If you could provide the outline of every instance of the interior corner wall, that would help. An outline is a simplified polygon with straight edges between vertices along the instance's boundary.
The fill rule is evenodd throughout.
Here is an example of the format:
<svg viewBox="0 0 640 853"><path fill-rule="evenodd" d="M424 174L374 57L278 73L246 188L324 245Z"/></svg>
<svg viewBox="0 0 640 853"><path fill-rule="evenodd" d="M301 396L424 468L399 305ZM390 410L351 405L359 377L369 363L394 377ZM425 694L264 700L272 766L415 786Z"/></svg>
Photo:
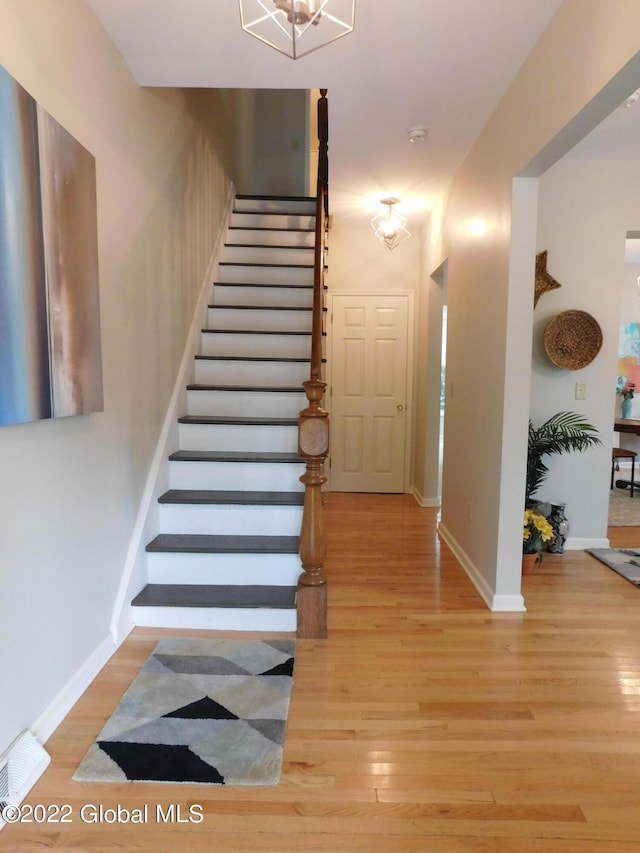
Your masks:
<svg viewBox="0 0 640 853"><path fill-rule="evenodd" d="M236 182L237 192L248 194L305 196L307 191L308 153L308 90L258 90L237 90L242 104L242 126L238 138L242 155L239 159L239 167Z"/></svg>
<svg viewBox="0 0 640 853"><path fill-rule="evenodd" d="M448 259L448 321L447 372L449 392L446 403L441 531L489 606L495 610L521 610L521 531L524 496L524 468L520 463L526 450L526 426L529 414L529 378L531 365L531 333L515 334L531 324L535 252L525 249L522 258L511 255L513 182L518 176L537 177L623 100L622 92L637 88L640 69L637 35L640 24L640 5L618 0L565 0L455 175L444 218L444 254ZM470 222L482 223L485 230L467 228ZM549 163L535 158L543 151ZM521 385L513 379L526 376ZM513 496L522 494L522 504Z"/></svg>
<svg viewBox="0 0 640 853"><path fill-rule="evenodd" d="M23 729L30 728L106 641L115 598L146 477L173 386L197 298L220 226L229 190L227 167L232 146L225 127L234 102L205 91L143 90L136 85L118 53L83 0L0 0L0 64L70 133L96 157L98 228L104 400L104 413L43 421L0 429L0 528L0 646L3 664L0 668L0 754Z"/></svg>
<svg viewBox="0 0 640 853"><path fill-rule="evenodd" d="M531 415L536 424L559 411L576 411L598 428L603 445L581 453L573 453L555 457L549 462L550 473L536 498L567 504L570 531L566 547L599 547L606 540L613 424L616 407L615 385L621 308L625 291L625 237L638 218L637 187L640 181L640 163L627 161L610 162L564 158L539 179L538 251L548 250L548 271L563 287L542 295L535 310L531 395ZM554 316L568 309L584 310L594 317L602 330L603 342L599 353L590 364L576 371L563 370L553 365L544 351L543 331ZM575 387L578 382L586 385L586 400L575 400ZM638 304L632 304L634 311L628 322L638 322Z"/></svg>

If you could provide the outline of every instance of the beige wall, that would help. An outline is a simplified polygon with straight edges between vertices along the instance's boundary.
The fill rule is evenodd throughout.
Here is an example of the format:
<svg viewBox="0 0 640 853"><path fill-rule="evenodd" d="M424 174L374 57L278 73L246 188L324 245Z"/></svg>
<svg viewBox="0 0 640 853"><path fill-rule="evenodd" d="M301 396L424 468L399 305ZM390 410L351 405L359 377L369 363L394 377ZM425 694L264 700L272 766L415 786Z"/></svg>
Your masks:
<svg viewBox="0 0 640 853"><path fill-rule="evenodd" d="M178 369L195 304L220 226L229 188L225 164L233 147L224 130L234 109L233 99L200 91L141 90L134 83L120 57L82 0L0 0L0 63L59 122L95 155L97 170L98 228L105 405L103 414L39 422L0 429L0 588L1 694L5 699L0 708L0 753L22 729L32 725L101 646L108 642L110 619L145 480Z"/></svg>
<svg viewBox="0 0 640 853"><path fill-rule="evenodd" d="M626 292L635 301L624 300L630 323L639 321L638 299L630 282L626 281L624 258L626 232L633 229L638 216L637 188L640 181L640 164L635 162L615 162L563 159L539 178L538 251L548 250L550 272L563 286L541 297L534 313L534 337L532 362L531 413L536 425L557 411L577 411L600 430L603 446L583 454L570 454L552 459L549 475L539 494L540 498L566 503L571 526L567 547L606 547L612 421L616 407L615 384L621 306ZM555 315L570 308L589 312L600 325L603 335L601 350L591 364L577 371L560 370L551 363L544 352L543 339L544 329ZM585 383L587 391L586 401L575 401L575 382Z"/></svg>
<svg viewBox="0 0 640 853"><path fill-rule="evenodd" d="M444 220L444 253L449 259L449 317L447 371L453 392L447 400L443 494L442 532L489 605L496 610L519 610L524 606L520 593L521 532L531 356L533 263L535 258L537 177L638 86L640 79L639 43L640 5L626 0L566 0L455 176ZM465 225L474 218L486 222L485 234L469 234Z"/></svg>

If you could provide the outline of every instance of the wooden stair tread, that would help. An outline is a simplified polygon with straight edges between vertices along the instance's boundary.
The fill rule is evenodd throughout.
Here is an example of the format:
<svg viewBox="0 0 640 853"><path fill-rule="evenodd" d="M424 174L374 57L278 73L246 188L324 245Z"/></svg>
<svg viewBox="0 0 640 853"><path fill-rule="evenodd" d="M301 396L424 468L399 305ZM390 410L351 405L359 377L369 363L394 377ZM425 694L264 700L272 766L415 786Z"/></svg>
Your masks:
<svg viewBox="0 0 640 853"><path fill-rule="evenodd" d="M180 450L170 455L169 461L178 461L227 462L274 463L303 463L297 453L275 452L233 451L210 451Z"/></svg>
<svg viewBox="0 0 640 853"><path fill-rule="evenodd" d="M315 233L315 228L311 227L307 228L293 227L272 227L261 225L254 226L240 225L229 225L229 231L271 231L293 233ZM260 211L234 211L237 213L255 213ZM302 214L307 216L311 216L314 214ZM236 245L234 244L226 244L229 245Z"/></svg>
<svg viewBox="0 0 640 853"><path fill-rule="evenodd" d="M203 355L199 354L194 357L198 360L230 361L265 362L304 363L310 363L310 358L286 357L241 356L221 355ZM323 358L321 362L326 363L326 358Z"/></svg>
<svg viewBox="0 0 640 853"><path fill-rule="evenodd" d="M292 244L258 243L229 243L227 242L223 245L227 248L257 248L267 250L275 249L280 250L300 250L314 252L315 250L315 245L310 245L304 246Z"/></svg>
<svg viewBox="0 0 640 853"><path fill-rule="evenodd" d="M248 201L274 201L297 202L305 202L316 205L316 197L308 195L288 195L252 193L237 193L235 197L237 199Z"/></svg>
<svg viewBox="0 0 640 853"><path fill-rule="evenodd" d="M236 267L262 267L271 268L294 269L313 269L314 264L307 264L295 263L297 264L285 263L253 262L249 261L221 261L219 265L221 267L227 266Z"/></svg>
<svg viewBox="0 0 640 853"><path fill-rule="evenodd" d="M246 305L219 305L214 303L207 306L211 309L222 310L262 311L287 311L310 312L313 310L311 307L297 306ZM322 310L326 311L326 308Z"/></svg>
<svg viewBox="0 0 640 853"><path fill-rule="evenodd" d="M295 536L237 535L189 534L158 534L146 547L146 552L161 553L176 553L263 554L297 554L299 547L299 537Z"/></svg>
<svg viewBox="0 0 640 853"><path fill-rule="evenodd" d="M291 393L305 394L303 386L255 386L233 385L211 385L194 383L187 385L187 390L202 391L264 392Z"/></svg>
<svg viewBox="0 0 640 853"><path fill-rule="evenodd" d="M270 418L246 416L218 416L196 415L186 415L179 418L178 422L182 424L236 425L277 426L298 426L298 418Z"/></svg>
<svg viewBox="0 0 640 853"><path fill-rule="evenodd" d="M282 331L246 329L202 328L202 334L213 334L250 335L285 336L302 336L311 337L311 331ZM323 335L327 334L323 332Z"/></svg>
<svg viewBox="0 0 640 853"><path fill-rule="evenodd" d="M304 502L304 492L232 491L228 490L188 489L170 489L158 498L160 504L194 504L221 505L302 506Z"/></svg>
<svg viewBox="0 0 640 853"><path fill-rule="evenodd" d="M231 586L164 584L148 584L132 601L133 606L169 607L244 608L266 608L289 609L295 608L296 587L260 586Z"/></svg>

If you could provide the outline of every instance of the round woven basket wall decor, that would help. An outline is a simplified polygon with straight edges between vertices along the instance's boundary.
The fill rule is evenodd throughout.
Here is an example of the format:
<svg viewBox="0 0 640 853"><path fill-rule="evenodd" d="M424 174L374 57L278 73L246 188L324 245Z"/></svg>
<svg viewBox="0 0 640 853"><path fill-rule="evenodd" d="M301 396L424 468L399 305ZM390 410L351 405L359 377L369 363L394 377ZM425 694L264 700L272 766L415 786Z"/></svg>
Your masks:
<svg viewBox="0 0 640 853"><path fill-rule="evenodd" d="M544 349L551 362L558 367L569 370L575 370L585 367L594 360L601 348L603 339L601 328L595 319L589 314L583 311L575 310L569 310L559 314L551 320L544 332Z"/></svg>

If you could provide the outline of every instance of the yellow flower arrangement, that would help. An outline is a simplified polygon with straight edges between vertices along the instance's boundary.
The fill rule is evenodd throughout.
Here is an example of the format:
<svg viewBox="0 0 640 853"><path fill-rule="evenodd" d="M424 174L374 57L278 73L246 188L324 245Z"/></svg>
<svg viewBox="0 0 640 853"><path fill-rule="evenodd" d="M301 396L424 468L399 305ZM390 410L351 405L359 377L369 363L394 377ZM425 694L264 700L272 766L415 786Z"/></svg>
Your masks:
<svg viewBox="0 0 640 853"><path fill-rule="evenodd" d="M523 540L523 553L534 553L538 552L542 549L542 545L552 539L554 535L553 529L551 525L544 516L528 508L524 513Z"/></svg>

